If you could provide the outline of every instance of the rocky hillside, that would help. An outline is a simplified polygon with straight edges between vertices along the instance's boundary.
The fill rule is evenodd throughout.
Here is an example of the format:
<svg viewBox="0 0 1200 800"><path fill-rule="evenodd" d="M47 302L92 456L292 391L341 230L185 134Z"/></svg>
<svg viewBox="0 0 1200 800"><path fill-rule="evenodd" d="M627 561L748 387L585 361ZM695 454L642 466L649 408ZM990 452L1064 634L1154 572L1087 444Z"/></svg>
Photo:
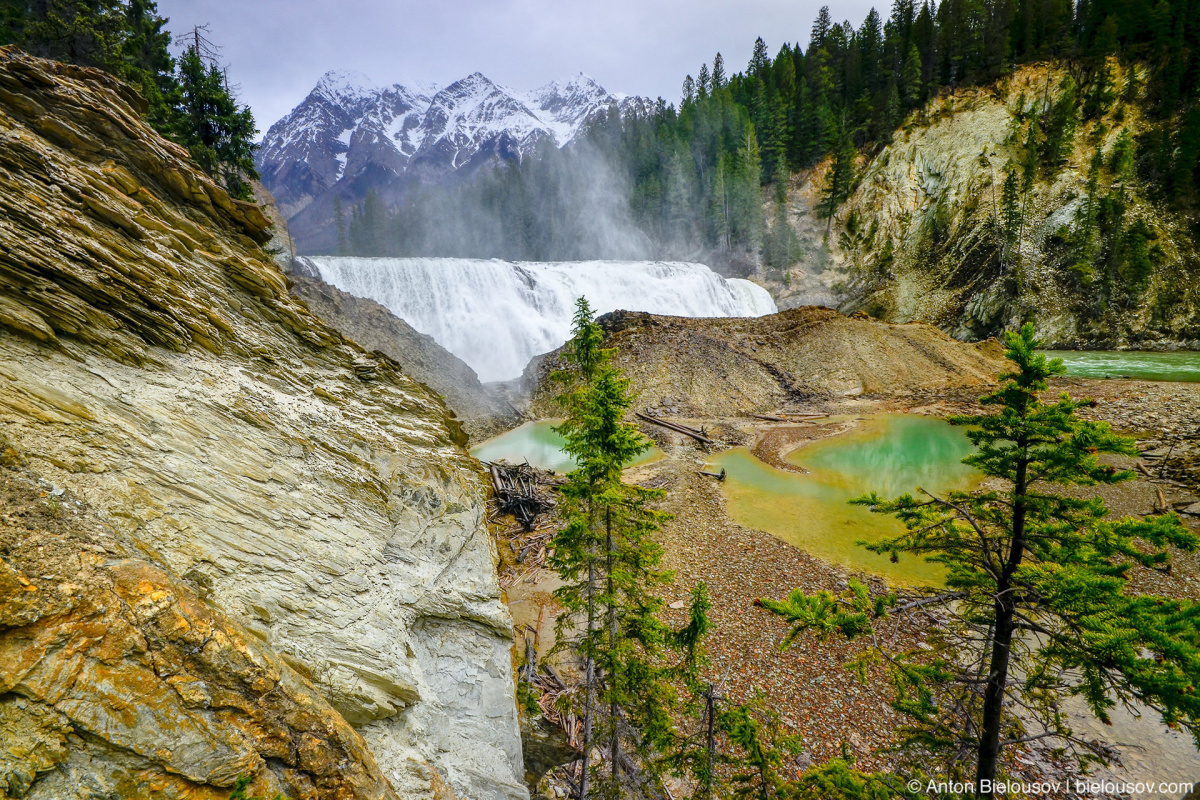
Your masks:
<svg viewBox="0 0 1200 800"><path fill-rule="evenodd" d="M473 440L479 441L493 434L520 424L521 414L506 400L484 387L475 372L464 362L442 347L431 337L418 332L379 303L351 295L325 283L318 278L293 275L292 295L303 301L321 319L365 347L379 351L396 360L406 374L422 382L439 393L461 421L464 429Z"/></svg>
<svg viewBox="0 0 1200 800"><path fill-rule="evenodd" d="M440 399L382 354L366 354L289 295L285 278L261 246L272 235L258 206L234 201L137 117L137 97L102 73L59 65L0 48L0 423L8 474L0 532L0 783L8 794L34 798L224 798L239 773L251 777L254 793L316 798L525 798L510 657L510 620L496 584L494 547L484 525L484 482L462 447L464 436Z"/></svg>
<svg viewBox="0 0 1200 800"><path fill-rule="evenodd" d="M1194 224L1152 197L1140 175L1146 164L1143 75L1112 60L1108 88L1067 79L1065 68L1045 65L1022 68L997 85L942 95L908 119L890 144L871 157L859 158L857 185L830 225L816 213L829 167L827 162L795 180L789 194L789 219L800 235L803 255L797 268L767 275L783 306L815 301L836 303L845 310L860 309L890 321L928 320L961 339L979 339L1032 318L1044 339L1065 347L1200 347L1200 255L1195 251ZM1058 163L1046 156L1057 115L1068 120ZM1037 163L1027 186L1026 164ZM1007 196L1004 184L1009 171L1014 176ZM1067 90L1074 93L1074 103L1062 103Z"/></svg>
<svg viewBox="0 0 1200 800"><path fill-rule="evenodd" d="M975 345L958 342L928 324L889 325L859 314L849 317L828 308L806 306L763 317L730 319L689 319L619 311L598 319L607 334L604 346L615 348L615 362L630 379L642 406L666 406L672 414L713 417L768 412L799 400L863 395L903 395L921 391L986 385L1004 366L1002 345L992 339ZM546 375L561 367L561 349L533 361L523 377L536 414L554 416L557 387Z"/></svg>

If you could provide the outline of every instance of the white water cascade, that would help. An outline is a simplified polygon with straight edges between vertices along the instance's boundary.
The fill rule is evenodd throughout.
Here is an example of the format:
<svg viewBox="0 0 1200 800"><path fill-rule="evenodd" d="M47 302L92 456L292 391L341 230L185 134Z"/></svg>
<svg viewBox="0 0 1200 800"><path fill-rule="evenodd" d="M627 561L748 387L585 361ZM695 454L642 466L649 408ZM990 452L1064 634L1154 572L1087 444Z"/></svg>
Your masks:
<svg viewBox="0 0 1200 800"><path fill-rule="evenodd" d="M768 291L746 280L724 279L702 264L675 262L521 262L444 258L382 258L312 257L304 259L325 282L356 296L375 300L420 332L428 335L470 365L483 381L507 380L519 376L532 357L555 349L569 339L574 303L579 296L586 296L597 315L620 309L686 317L757 317L777 311Z"/></svg>

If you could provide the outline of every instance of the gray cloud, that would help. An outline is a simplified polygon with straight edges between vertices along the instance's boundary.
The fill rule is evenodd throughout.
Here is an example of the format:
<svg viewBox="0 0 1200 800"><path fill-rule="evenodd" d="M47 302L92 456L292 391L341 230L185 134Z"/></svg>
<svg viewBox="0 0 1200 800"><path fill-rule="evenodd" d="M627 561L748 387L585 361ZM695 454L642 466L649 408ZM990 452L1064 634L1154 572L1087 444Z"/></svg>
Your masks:
<svg viewBox="0 0 1200 800"><path fill-rule="evenodd" d="M263 130L299 103L323 73L331 69L358 70L380 83L429 81L443 85L478 70L498 82L523 90L582 71L611 91L678 100L682 78L720 50L732 72L745 68L755 36L763 36L773 54L784 41L805 41L821 0L609 0L603 3L572 0L204 0L159 0L160 13L171 18L170 30L179 35L197 24L210 23L212 40L223 46L223 57L244 101L252 107ZM831 5L835 19L850 19L857 27L872 5L866 0L847 0Z"/></svg>

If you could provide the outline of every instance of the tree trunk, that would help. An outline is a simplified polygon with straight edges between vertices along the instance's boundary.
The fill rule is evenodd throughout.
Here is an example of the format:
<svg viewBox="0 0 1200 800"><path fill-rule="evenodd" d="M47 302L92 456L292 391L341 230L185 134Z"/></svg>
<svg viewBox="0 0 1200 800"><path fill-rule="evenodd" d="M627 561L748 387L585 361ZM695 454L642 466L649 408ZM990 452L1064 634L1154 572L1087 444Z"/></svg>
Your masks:
<svg viewBox="0 0 1200 800"><path fill-rule="evenodd" d="M715 695L713 686L710 682L706 693L707 741L707 760L704 793L706 800L712 800L713 793L715 745Z"/></svg>
<svg viewBox="0 0 1200 800"><path fill-rule="evenodd" d="M1022 559L1025 545L1026 503L1028 459L1023 457L1018 460L1013 493L1013 535L1007 562L997 584L997 593L994 607L996 616L989 672L985 689L975 785L976 795L981 798L994 798L993 787L998 765L1001 729L1004 709L1004 696L1007 684L1012 640L1014 634L1016 603L1012 593L1012 578ZM1023 438L1017 441L1018 450L1026 451L1028 446Z"/></svg>
<svg viewBox="0 0 1200 800"><path fill-rule="evenodd" d="M992 644L991 661L985 690L976 776L976 795L982 798L991 798L995 795L991 788L996 776L999 752L999 742L1003 712L1003 701L1007 681L1013 632L1013 609L1009 603L997 601L995 633Z"/></svg>
<svg viewBox="0 0 1200 800"><path fill-rule="evenodd" d="M613 570L615 553L612 532L611 507L606 507L607 582L608 596L609 650L610 658L608 679L610 696L609 711L611 730L611 774L614 792L619 784L619 743L618 706L615 657L617 640L617 613L613 582Z"/></svg>
<svg viewBox="0 0 1200 800"><path fill-rule="evenodd" d="M593 731L592 711L594 702L595 684L595 669L594 660L590 652L585 658L585 702L583 726L583 739L582 772L580 780L579 800L588 800L590 753ZM587 601L587 633L589 637L594 628L595 609L594 608L595 564L594 547L591 549L593 556L588 566Z"/></svg>

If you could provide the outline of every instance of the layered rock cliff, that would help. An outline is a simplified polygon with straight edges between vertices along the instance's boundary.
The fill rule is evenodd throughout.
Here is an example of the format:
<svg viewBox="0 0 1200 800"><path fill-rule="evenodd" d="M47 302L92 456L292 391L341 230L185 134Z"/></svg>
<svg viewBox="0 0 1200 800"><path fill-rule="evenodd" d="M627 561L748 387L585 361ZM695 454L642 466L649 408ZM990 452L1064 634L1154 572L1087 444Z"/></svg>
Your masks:
<svg viewBox="0 0 1200 800"><path fill-rule="evenodd" d="M53 64L0 48L0 429L21 461L11 486L0 529L0 740L27 742L0 755L0 785L24 797L222 797L239 773L253 777L257 789L313 798L406 797L524 798L510 656L510 619L499 598L492 543L483 520L484 482L462 447L464 436L440 398L380 353L366 354L289 295L287 281L260 245L272 236L259 207L234 201L137 117L136 96L102 73Z"/></svg>
<svg viewBox="0 0 1200 800"><path fill-rule="evenodd" d="M1156 196L1144 178L1153 123L1144 112L1144 69L1110 62L1107 88L1053 63L1023 67L999 84L940 95L906 121L888 145L858 160L856 187L830 223L818 215L830 164L797 177L789 193L788 218L799 235L803 254L796 268L767 276L782 308L804 302L824 302L896 322L927 320L961 339L978 339L1033 319L1043 339L1067 347L1200 348L1200 254L1196 253L1195 223ZM1061 164L1045 157L1054 126L1062 130ZM1004 182L1013 172L1015 195L1006 203Z"/></svg>

